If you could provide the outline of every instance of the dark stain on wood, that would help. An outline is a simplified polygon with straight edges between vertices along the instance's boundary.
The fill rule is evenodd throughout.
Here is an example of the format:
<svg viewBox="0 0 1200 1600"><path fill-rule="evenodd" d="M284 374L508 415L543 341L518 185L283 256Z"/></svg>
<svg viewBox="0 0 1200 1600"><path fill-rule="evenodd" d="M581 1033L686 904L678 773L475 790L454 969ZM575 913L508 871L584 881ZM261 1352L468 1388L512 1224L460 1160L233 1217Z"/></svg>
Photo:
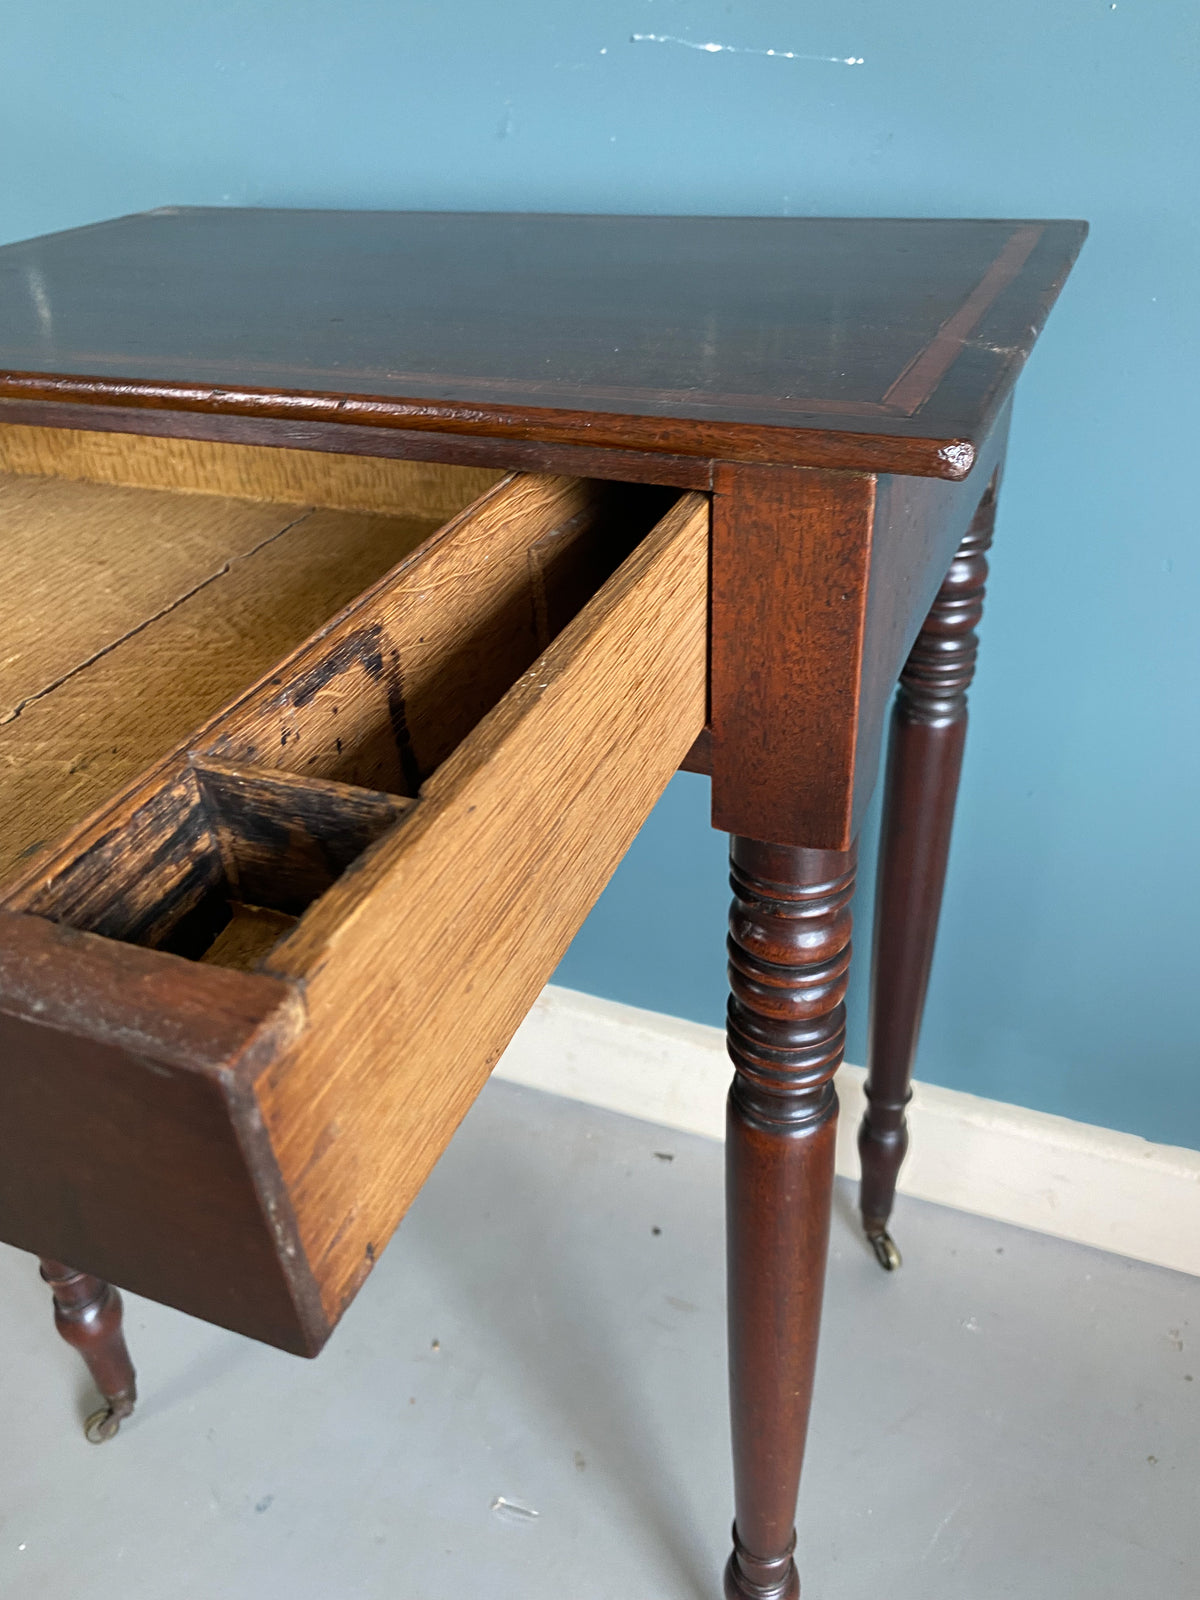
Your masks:
<svg viewBox="0 0 1200 1600"><path fill-rule="evenodd" d="M203 761L194 767L215 837L219 841L228 893L238 901L298 916L412 806L412 802L396 796L277 771Z"/></svg>

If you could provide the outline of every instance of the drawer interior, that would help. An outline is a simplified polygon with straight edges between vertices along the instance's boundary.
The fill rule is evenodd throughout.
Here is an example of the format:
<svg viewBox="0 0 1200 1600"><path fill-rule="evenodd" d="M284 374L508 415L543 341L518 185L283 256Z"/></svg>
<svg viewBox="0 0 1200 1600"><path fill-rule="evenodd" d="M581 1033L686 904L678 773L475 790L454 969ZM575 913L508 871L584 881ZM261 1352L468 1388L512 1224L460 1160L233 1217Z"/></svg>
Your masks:
<svg viewBox="0 0 1200 1600"><path fill-rule="evenodd" d="M423 542L255 687L194 735L186 752L172 760L103 826L61 854L52 871L8 904L82 931L244 970L259 965L306 911L373 842L409 812L423 784L519 679L678 498L676 490L530 475L510 480Z"/></svg>
<svg viewBox="0 0 1200 1600"><path fill-rule="evenodd" d="M677 492L634 485L531 476L513 480L502 497L478 505L468 520L452 525L359 601L337 625L299 653L250 700L230 713L201 747L227 761L247 762L415 797L421 785L532 664L678 498Z"/></svg>
<svg viewBox="0 0 1200 1600"><path fill-rule="evenodd" d="M153 791L123 825L84 850L56 880L53 895L37 901L39 911L70 927L133 944L241 970L250 970L365 849L402 816L412 803L400 797L244 765L190 763Z"/></svg>
<svg viewBox="0 0 1200 1600"><path fill-rule="evenodd" d="M34 844L0 882L0 1237L291 1351L315 1354L342 1314L706 719L708 504L701 494L532 474L495 480L436 526L409 527L409 544L265 662L226 647L235 692L179 728L189 698L174 698L230 612L269 618L272 580L286 584L293 547L282 529L268 545L282 559L251 587L262 604L241 612L223 581L249 564L236 561L198 591L217 603L171 635L188 599L122 634L27 703L0 734L50 716L61 693L81 690L98 768L108 739L125 761L141 742L149 758L56 840ZM311 543L313 567L344 584L344 544L323 524ZM50 487L160 495L161 487L73 478L68 446ZM48 831L64 769L49 762L33 795ZM142 460L142 475L182 473L171 452ZM0 748L0 772L21 775L37 765ZM188 471L226 488L214 461L183 461ZM350 465L342 498L366 497ZM175 505L201 493L172 480ZM384 511L332 512L387 521Z"/></svg>
<svg viewBox="0 0 1200 1600"><path fill-rule="evenodd" d="M0 639L0 886L41 850L171 750L504 475L493 470L171 439L0 424Z"/></svg>

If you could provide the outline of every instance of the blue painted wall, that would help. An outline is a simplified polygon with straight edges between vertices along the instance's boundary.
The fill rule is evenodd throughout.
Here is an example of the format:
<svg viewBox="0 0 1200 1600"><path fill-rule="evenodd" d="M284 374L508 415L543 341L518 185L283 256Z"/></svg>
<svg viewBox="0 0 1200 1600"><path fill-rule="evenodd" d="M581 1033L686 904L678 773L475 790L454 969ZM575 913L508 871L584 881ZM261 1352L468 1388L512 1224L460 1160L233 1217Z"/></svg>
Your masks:
<svg viewBox="0 0 1200 1600"><path fill-rule="evenodd" d="M535 0L256 0L121 0L121 5L7 0L0 32L6 90L0 104L0 237L10 239L166 203L725 212L1089 217L1093 237L1021 385L946 909L919 1072L927 1079L1172 1142L1200 1146L1198 721L1200 566L1192 472L1197 431L1200 12L1191 0L1015 0L980 8L949 0L732 0L598 0L580 7ZM705 782L684 776L675 782L561 969L563 983L715 1023L724 1004L719 932L726 900L721 841L707 829ZM862 990L855 997L850 1057L863 1059ZM858 904L864 930L871 910L869 881Z"/></svg>

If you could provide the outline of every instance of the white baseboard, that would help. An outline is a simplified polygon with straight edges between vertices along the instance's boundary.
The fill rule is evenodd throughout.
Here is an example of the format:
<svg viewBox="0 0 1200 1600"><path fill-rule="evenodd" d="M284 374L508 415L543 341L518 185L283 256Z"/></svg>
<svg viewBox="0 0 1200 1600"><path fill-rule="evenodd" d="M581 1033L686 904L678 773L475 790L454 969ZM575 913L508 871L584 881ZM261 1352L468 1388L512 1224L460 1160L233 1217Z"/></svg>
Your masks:
<svg viewBox="0 0 1200 1600"><path fill-rule="evenodd" d="M900 1192L1200 1276L1200 1153L918 1082L911 1111L912 1145L900 1182ZM730 1069L721 1030L552 986L544 991L496 1069L502 1078L685 1131L721 1140ZM862 1112L863 1069L846 1064L837 1075L841 1105L837 1167L841 1175L857 1177L855 1131Z"/></svg>

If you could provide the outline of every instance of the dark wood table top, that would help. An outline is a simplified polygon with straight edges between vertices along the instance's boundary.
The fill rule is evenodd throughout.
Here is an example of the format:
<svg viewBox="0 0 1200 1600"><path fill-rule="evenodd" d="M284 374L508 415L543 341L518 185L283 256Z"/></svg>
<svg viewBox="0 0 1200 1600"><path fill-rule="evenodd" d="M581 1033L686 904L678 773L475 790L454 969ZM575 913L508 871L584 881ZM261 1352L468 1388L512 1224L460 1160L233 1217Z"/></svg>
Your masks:
<svg viewBox="0 0 1200 1600"><path fill-rule="evenodd" d="M347 423L741 460L963 477L1003 404L1082 243L1087 226L1076 222L728 218L165 208L0 248L0 398Z"/></svg>

